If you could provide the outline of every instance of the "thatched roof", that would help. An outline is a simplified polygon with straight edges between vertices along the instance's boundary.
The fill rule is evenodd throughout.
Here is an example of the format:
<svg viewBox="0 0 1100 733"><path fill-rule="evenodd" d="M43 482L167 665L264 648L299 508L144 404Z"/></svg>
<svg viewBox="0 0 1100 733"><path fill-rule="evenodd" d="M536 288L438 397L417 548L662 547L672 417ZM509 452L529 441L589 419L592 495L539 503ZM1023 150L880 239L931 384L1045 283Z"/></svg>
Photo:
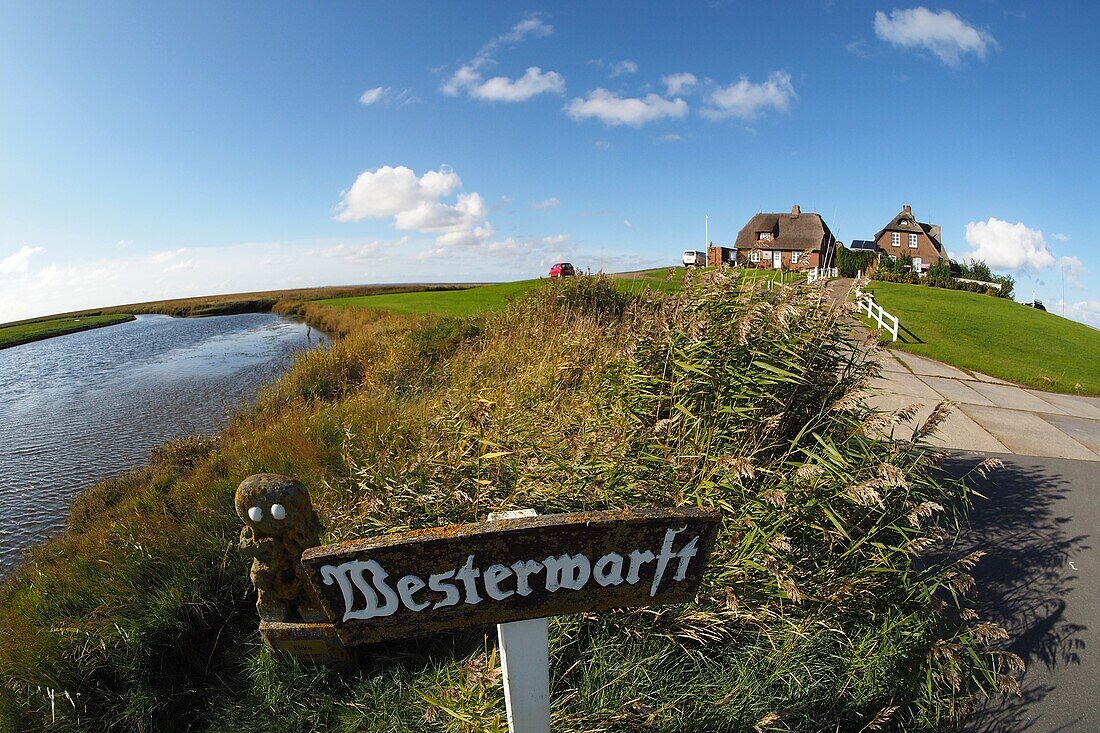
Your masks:
<svg viewBox="0 0 1100 733"><path fill-rule="evenodd" d="M820 215L812 212L802 214L796 205L790 213L758 213L739 231L736 241L736 249L747 250L754 248L803 251L809 249L816 250L827 244L831 246L835 238ZM772 241L759 241L760 232L771 232Z"/></svg>

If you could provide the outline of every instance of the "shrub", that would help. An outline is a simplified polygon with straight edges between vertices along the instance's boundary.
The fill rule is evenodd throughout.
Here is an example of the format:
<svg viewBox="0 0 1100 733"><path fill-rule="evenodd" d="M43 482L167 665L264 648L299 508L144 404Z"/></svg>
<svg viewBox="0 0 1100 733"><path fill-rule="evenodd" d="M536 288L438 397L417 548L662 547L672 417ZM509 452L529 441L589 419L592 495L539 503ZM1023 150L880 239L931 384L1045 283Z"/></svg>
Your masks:
<svg viewBox="0 0 1100 733"><path fill-rule="evenodd" d="M862 251L856 252L844 247L838 247L836 260L839 276L849 278L856 277L857 273L868 274L875 263L878 256L875 252Z"/></svg>
<svg viewBox="0 0 1100 733"><path fill-rule="evenodd" d="M877 268L870 277L875 280L981 293L998 297L1011 299L1013 295L1014 279L1008 276L990 276L982 282L995 282L1001 284L1001 289L976 282L963 282L955 278L951 273L951 265L946 261L941 261L932 265L923 277L912 271L912 259L905 254L895 260L889 257L882 257ZM973 264L969 269L963 264L960 277L970 278L976 275ZM982 261L978 261L977 274L988 275L989 271Z"/></svg>
<svg viewBox="0 0 1100 733"><path fill-rule="evenodd" d="M843 313L829 309L822 292L785 285L768 290L720 273L693 274L679 296L627 298L600 277L546 285L505 311L470 324L367 315L329 350L310 352L213 446L169 450L144 473L135 474L74 531L36 550L0 590L0 719L21 730L501 730L504 715L495 640L487 628L361 648L351 670L313 670L273 657L259 645L246 565L232 550L239 528L230 503L236 482L261 469L293 474L311 486L327 541L484 518L489 511L529 507L544 512L639 506L703 506L721 510L724 525L697 603L551 619L554 730L744 730L767 721L771 730L861 729L871 721L912 730L941 730L958 720L975 693L1014 684L1003 672L1016 658L990 649L1000 630L973 620L964 598L974 557L951 560L926 553L965 516L967 489L935 478L935 456L922 444L946 413L942 405L914 435L896 441L877 438L899 416L874 414L860 396L876 369Z"/></svg>

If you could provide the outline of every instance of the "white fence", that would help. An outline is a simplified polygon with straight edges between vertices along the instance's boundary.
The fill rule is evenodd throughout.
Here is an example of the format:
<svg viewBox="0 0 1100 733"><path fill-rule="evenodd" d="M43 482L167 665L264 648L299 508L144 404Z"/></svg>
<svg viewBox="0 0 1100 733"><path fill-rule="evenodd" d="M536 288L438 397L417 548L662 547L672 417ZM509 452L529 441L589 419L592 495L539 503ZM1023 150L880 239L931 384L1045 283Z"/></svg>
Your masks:
<svg viewBox="0 0 1100 733"><path fill-rule="evenodd" d="M807 283L812 283L819 279L828 279L838 277L838 269L834 267L835 268L815 268L807 272Z"/></svg>
<svg viewBox="0 0 1100 733"><path fill-rule="evenodd" d="M1002 289L1002 284L1000 283L961 278L954 278L959 282L972 283L994 288L998 290Z"/></svg>
<svg viewBox="0 0 1100 733"><path fill-rule="evenodd" d="M883 329L890 333L893 341L897 341L900 324L897 317L887 312L875 302L873 296L860 292L857 295L857 304L861 311L865 311L869 317L877 322L878 327Z"/></svg>

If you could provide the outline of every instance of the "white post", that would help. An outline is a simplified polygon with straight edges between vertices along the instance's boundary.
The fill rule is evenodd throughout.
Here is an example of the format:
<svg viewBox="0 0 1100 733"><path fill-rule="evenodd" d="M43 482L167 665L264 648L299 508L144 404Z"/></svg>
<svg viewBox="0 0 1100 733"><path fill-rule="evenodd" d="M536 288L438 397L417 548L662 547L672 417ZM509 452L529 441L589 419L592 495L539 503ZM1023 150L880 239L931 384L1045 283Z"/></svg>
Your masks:
<svg viewBox="0 0 1100 733"><path fill-rule="evenodd" d="M501 658L509 733L550 733L548 635L547 618L539 618L496 625ZM489 514L489 521L538 516L534 509Z"/></svg>

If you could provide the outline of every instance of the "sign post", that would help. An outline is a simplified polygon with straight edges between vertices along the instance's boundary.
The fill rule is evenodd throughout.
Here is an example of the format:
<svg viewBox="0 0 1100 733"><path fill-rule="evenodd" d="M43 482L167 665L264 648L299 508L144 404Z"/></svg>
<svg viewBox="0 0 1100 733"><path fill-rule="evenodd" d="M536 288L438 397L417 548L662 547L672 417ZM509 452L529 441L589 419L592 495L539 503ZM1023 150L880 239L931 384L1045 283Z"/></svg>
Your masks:
<svg viewBox="0 0 1100 733"><path fill-rule="evenodd" d="M501 624L497 625L498 643L501 659L509 733L550 733L548 633L548 619L544 617ZM489 514L489 521L538 516L536 510L526 509L517 511Z"/></svg>
<svg viewBox="0 0 1100 733"><path fill-rule="evenodd" d="M720 512L691 508L610 511L537 516L533 509L492 515L488 522L438 527L306 549L301 560L307 579L341 643L351 645L429 634L480 624L497 624L510 732L515 733L549 733L549 681L547 616L692 601L699 588L720 522Z"/></svg>

